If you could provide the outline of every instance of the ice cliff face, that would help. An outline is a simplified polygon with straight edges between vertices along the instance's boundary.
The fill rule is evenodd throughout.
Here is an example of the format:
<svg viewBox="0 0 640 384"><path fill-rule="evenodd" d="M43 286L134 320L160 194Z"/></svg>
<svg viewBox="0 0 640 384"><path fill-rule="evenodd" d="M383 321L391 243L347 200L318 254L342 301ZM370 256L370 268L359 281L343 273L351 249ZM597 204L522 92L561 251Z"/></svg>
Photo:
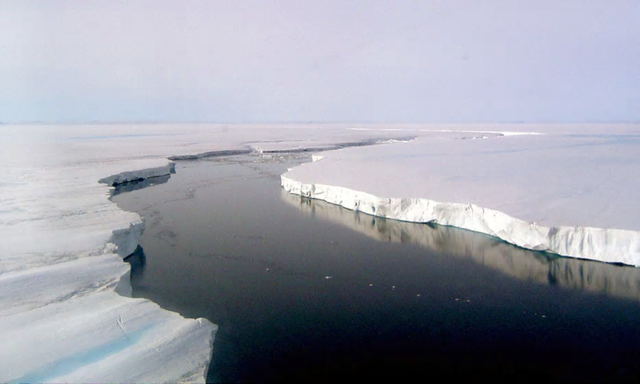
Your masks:
<svg viewBox="0 0 640 384"><path fill-rule="evenodd" d="M494 236L512 244L528 249L551 252L566 256L640 266L640 237L637 231L583 227L545 227L515 218L498 211L467 204L439 202L423 198L389 198L379 197L363 192L341 187L318 184L305 184L283 175L281 179L281 186L288 192L309 198L318 199L353 210L376 216L402 221L420 223L434 223L466 229Z"/></svg>

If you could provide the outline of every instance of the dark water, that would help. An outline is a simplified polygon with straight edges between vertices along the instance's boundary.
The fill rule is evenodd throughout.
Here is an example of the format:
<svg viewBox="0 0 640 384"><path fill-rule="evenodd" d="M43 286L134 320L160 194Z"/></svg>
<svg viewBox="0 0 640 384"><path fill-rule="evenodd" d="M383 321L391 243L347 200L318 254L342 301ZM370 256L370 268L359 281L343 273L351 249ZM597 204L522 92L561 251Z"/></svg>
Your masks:
<svg viewBox="0 0 640 384"><path fill-rule="evenodd" d="M302 160L282 158L280 163L257 162L258 157L238 156L212 161L178 162L177 171L167 182L113 197L122 208L135 211L147 218L147 228L141 242L143 250L131 258L133 295L150 299L187 317L204 317L219 325L208 380L219 382L295 382L378 379L425 380L441 377L479 381L639 381L640 367L640 269L570 259L519 249L486 236L452 228L405 223L371 217L284 193L279 186L279 174Z"/></svg>

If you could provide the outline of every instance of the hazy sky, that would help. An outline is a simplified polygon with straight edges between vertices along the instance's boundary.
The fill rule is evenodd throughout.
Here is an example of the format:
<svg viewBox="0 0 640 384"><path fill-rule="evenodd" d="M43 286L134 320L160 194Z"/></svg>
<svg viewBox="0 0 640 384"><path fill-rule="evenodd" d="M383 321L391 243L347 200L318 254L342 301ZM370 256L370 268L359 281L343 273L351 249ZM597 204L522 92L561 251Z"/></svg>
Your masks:
<svg viewBox="0 0 640 384"><path fill-rule="evenodd" d="M180 1L0 0L0 122L125 121L281 122L286 121L349 122L545 122L640 121L640 0L390 0Z"/></svg>

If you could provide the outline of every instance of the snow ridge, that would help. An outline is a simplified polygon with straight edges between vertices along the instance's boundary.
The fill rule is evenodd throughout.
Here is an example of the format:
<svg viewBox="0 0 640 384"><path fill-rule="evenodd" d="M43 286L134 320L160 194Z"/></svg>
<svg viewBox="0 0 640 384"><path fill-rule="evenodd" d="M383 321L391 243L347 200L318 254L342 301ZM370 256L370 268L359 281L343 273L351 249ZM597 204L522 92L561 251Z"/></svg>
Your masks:
<svg viewBox="0 0 640 384"><path fill-rule="evenodd" d="M421 223L434 223L466 229L497 237L507 242L527 249L551 252L564 256L588 259L612 263L621 263L640 267L640 232L628 230L562 226L546 227L512 217L499 211L485 208L470 204L439 202L423 198L394 198L380 197L364 192L337 186L299 182L282 174L281 185L287 192L309 198L318 199L353 210L376 216L403 221Z"/></svg>

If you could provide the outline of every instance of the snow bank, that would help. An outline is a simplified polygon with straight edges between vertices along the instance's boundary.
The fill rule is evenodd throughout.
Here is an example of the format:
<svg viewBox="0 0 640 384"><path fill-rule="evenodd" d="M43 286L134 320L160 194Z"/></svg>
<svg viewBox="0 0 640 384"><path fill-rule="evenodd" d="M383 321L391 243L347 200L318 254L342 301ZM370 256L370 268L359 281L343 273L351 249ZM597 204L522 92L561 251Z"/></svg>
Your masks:
<svg viewBox="0 0 640 384"><path fill-rule="evenodd" d="M475 134L480 131L450 131L456 134L434 138L423 137L415 142L322 153L322 160L300 166L281 176L282 188L291 193L325 201L368 214L398 220L423 223L430 222L462 228L487 234L527 249L549 251L559 255L640 266L640 219L637 193L639 180L628 175L640 174L640 137L636 126L601 127L601 132L589 126L586 135L579 126L547 131L542 135L521 135L500 133L487 140L465 140L465 132Z"/></svg>

